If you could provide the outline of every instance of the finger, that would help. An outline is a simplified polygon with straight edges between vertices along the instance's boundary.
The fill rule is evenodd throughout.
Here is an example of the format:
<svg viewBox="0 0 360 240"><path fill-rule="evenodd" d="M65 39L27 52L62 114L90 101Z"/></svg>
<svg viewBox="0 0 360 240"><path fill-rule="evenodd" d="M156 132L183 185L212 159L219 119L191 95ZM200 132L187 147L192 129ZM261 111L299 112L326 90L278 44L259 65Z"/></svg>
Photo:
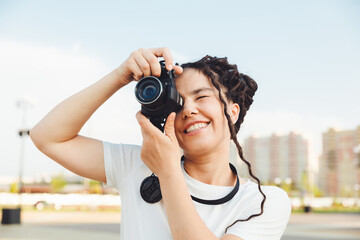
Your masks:
<svg viewBox="0 0 360 240"><path fill-rule="evenodd" d="M172 55L170 51L167 47L162 47L164 48L158 48L148 49L157 57L163 57L165 61L166 67L166 69L170 71L171 70L173 69L173 59Z"/></svg>
<svg viewBox="0 0 360 240"><path fill-rule="evenodd" d="M133 58L131 59L130 60L129 67L131 72L133 73L132 77L137 81L141 79L143 77L143 73L139 66L138 65Z"/></svg>
<svg viewBox="0 0 360 240"><path fill-rule="evenodd" d="M141 112L142 111L138 111L136 114L136 118L138 122L139 126L140 125L143 136L144 137L145 137L144 134L146 135L150 135L159 134L163 135L161 131L152 124L149 119L144 116Z"/></svg>
<svg viewBox="0 0 360 240"><path fill-rule="evenodd" d="M157 77L161 75L161 67L158 59L153 53L148 50L144 50L142 53L142 54L149 64L150 66L151 73L153 76L157 76Z"/></svg>
<svg viewBox="0 0 360 240"><path fill-rule="evenodd" d="M183 72L183 68L180 66L175 65L174 68L175 74L178 75L182 74Z"/></svg>
<svg viewBox="0 0 360 240"><path fill-rule="evenodd" d="M172 112L167 118L165 125L164 131L167 136L169 137L172 142L177 142L177 139L175 133L175 121L176 113L174 112Z"/></svg>
<svg viewBox="0 0 360 240"><path fill-rule="evenodd" d="M150 76L151 74L150 64L148 62L145 58L142 53L143 53L144 49L140 49L134 52L134 59L137 64L141 70L143 74L143 76Z"/></svg>

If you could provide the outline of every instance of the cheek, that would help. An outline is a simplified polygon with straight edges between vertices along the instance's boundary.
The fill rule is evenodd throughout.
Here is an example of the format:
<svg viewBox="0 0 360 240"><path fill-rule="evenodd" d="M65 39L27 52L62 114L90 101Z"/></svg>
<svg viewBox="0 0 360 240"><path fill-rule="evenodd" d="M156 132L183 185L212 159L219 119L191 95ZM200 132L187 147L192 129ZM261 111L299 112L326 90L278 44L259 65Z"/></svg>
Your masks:
<svg viewBox="0 0 360 240"><path fill-rule="evenodd" d="M224 113L224 109L222 106L222 105L214 103L209 109L208 111L212 113L210 114L213 116L215 116L216 124L216 126L225 130L228 130L228 121Z"/></svg>
<svg viewBox="0 0 360 240"><path fill-rule="evenodd" d="M208 102L208 103L203 105L201 108L206 115L210 116L218 121L220 120L220 122L222 118L226 118L224 115L223 107L222 107L221 103L220 103L216 101L211 101L213 102Z"/></svg>

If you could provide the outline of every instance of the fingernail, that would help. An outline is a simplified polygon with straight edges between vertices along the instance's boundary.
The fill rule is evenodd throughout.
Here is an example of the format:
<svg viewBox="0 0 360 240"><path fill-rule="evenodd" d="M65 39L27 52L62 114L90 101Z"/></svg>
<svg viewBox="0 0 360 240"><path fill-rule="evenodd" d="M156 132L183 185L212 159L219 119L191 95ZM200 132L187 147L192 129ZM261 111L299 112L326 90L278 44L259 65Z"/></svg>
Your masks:
<svg viewBox="0 0 360 240"><path fill-rule="evenodd" d="M168 66L169 70L172 70L173 68L173 66L171 64Z"/></svg>

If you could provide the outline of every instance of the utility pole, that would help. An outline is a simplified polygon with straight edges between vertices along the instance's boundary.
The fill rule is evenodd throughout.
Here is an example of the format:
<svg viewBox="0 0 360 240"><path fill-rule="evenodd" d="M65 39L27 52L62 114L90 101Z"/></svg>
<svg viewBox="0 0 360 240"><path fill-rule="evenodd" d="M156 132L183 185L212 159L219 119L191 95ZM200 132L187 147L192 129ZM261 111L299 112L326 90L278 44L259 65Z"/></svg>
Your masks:
<svg viewBox="0 0 360 240"><path fill-rule="evenodd" d="M18 130L18 134L21 138L20 144L19 159L19 169L18 188L19 202L17 208L2 208L2 217L1 224L21 224L21 193L23 186L24 159L25 157L25 141L27 136L29 136L30 130L27 126L26 123L27 112L28 108L33 105L30 100L25 98L21 98L16 102L17 107L21 109L22 113L22 117L21 126L20 130Z"/></svg>
<svg viewBox="0 0 360 240"><path fill-rule="evenodd" d="M20 194L23 187L23 178L24 166L25 150L25 146L27 135L28 137L30 133L30 129L27 126L27 112L28 108L32 106L33 104L30 100L25 98L22 98L17 101L17 106L22 112L22 120L21 127L18 132L18 134L21 139L20 146L20 150L19 155L20 153L19 160L19 185L18 183L19 192ZM18 204L21 205L21 203Z"/></svg>

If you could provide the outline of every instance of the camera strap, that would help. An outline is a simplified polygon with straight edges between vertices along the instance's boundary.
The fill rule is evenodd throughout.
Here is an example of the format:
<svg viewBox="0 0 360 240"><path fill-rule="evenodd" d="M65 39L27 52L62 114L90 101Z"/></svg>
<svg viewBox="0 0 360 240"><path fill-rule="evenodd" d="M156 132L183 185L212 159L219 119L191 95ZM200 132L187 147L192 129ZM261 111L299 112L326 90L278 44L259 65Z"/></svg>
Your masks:
<svg viewBox="0 0 360 240"><path fill-rule="evenodd" d="M159 202L162 198L159 180L157 176L154 173L150 176L145 178L142 182L140 188L140 192L142 199L148 203L155 203ZM233 190L228 194L222 198L213 200L202 199L191 195L192 200L199 203L209 205L217 205L225 203L231 200L236 194L238 192L240 183L236 168L230 163L229 164L232 171L236 176L237 178L236 184Z"/></svg>

